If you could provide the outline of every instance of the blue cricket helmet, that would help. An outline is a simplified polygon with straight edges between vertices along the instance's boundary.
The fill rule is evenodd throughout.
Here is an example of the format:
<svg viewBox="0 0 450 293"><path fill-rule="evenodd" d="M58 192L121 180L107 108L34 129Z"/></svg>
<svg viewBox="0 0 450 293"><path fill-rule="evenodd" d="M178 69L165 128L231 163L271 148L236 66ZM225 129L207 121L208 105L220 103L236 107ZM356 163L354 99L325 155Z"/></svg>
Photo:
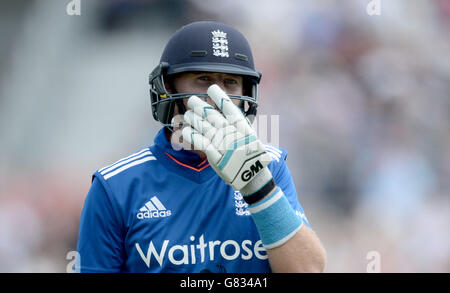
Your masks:
<svg viewBox="0 0 450 293"><path fill-rule="evenodd" d="M192 95L207 97L207 93L169 93L165 86L164 81L176 74L186 72L212 72L233 74L242 76L244 80L244 96L230 94L230 98L241 100L240 106L245 115L251 120L256 114L257 104L257 87L261 78L261 72L255 70L252 52L248 42L242 33L230 26L222 23L211 21L199 21L184 26L175 32L166 45L158 65L152 72L149 77L152 112L154 119L170 127L175 103L184 110L182 99L188 98Z"/></svg>

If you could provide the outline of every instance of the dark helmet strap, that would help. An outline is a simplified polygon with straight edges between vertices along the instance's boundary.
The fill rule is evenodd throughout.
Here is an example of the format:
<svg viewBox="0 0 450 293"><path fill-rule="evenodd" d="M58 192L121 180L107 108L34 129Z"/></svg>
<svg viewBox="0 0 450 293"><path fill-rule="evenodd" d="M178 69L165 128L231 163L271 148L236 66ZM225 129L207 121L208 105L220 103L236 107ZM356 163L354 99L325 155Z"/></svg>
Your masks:
<svg viewBox="0 0 450 293"><path fill-rule="evenodd" d="M184 115L185 111L186 113L186 108L183 102L183 99L177 99L175 102L178 108L178 111L180 115Z"/></svg>
<svg viewBox="0 0 450 293"><path fill-rule="evenodd" d="M183 102L183 99L176 99L175 102L178 108L178 114L182 115L186 112L186 108ZM172 94L177 94L178 92L178 91L175 86L172 79L168 79L167 82L169 83Z"/></svg>

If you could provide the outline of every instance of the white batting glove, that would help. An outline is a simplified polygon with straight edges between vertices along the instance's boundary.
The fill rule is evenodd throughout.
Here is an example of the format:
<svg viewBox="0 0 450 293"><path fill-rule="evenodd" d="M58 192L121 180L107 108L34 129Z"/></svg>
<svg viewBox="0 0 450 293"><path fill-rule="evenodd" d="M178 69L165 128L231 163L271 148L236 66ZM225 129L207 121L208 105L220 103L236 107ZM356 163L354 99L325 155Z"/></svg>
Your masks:
<svg viewBox="0 0 450 293"><path fill-rule="evenodd" d="M240 191L244 194L252 194L273 178L267 166L271 160L271 156L267 154L264 146L257 137L249 122L239 108L235 105L224 91L219 86L214 84L208 88L207 93L221 111L221 113L212 106L196 96L191 96L187 104L190 109L184 115L184 120L190 125L183 129L182 134L184 140L192 144L196 150L203 151L206 155L209 163L216 172L227 184L232 186L234 190Z"/></svg>

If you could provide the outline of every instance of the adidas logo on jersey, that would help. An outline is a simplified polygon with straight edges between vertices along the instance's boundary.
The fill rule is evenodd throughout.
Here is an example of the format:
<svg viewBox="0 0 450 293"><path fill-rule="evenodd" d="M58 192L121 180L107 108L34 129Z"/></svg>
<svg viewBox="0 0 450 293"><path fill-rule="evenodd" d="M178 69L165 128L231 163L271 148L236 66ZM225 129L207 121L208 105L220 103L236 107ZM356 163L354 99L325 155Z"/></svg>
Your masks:
<svg viewBox="0 0 450 293"><path fill-rule="evenodd" d="M156 196L154 196L142 207L140 209L138 213L137 214L137 218L143 220L141 219L158 218L162 218L167 217L171 215L171 210L167 210L165 207L159 200Z"/></svg>

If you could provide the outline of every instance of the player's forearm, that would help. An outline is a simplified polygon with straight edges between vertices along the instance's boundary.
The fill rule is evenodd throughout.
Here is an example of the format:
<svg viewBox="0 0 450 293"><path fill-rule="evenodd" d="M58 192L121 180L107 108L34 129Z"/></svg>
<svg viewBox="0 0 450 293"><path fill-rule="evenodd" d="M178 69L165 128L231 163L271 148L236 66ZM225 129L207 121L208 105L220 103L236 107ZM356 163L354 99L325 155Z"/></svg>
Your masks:
<svg viewBox="0 0 450 293"><path fill-rule="evenodd" d="M276 273L319 273L324 271L326 263L326 252L320 241L314 232L310 228L305 225L303 225L294 236L281 246L267 250L272 271Z"/></svg>
<svg viewBox="0 0 450 293"><path fill-rule="evenodd" d="M323 272L326 261L326 253L324 248L315 233L300 220L295 223L291 221L284 221L279 218L286 216L293 211L287 210L281 213L277 210L273 210L272 214L266 214L264 218L268 218L273 217L273 221L268 224L275 228L271 233L276 234L284 229L285 233L277 237L283 237L285 240L278 240L283 244L277 244L267 243L269 239L266 234L272 231L263 231L265 225L260 222L262 218L254 217L259 233L262 234L263 242L270 247L276 246L267 250L272 271L278 273L282 272L291 273L306 273ZM277 189L276 185L268 194L255 204L256 207L259 203L267 201L274 193ZM255 211L254 208L250 208L250 211ZM284 226L290 224L290 228ZM289 210L291 207L284 206ZM293 235L289 236L291 230Z"/></svg>

